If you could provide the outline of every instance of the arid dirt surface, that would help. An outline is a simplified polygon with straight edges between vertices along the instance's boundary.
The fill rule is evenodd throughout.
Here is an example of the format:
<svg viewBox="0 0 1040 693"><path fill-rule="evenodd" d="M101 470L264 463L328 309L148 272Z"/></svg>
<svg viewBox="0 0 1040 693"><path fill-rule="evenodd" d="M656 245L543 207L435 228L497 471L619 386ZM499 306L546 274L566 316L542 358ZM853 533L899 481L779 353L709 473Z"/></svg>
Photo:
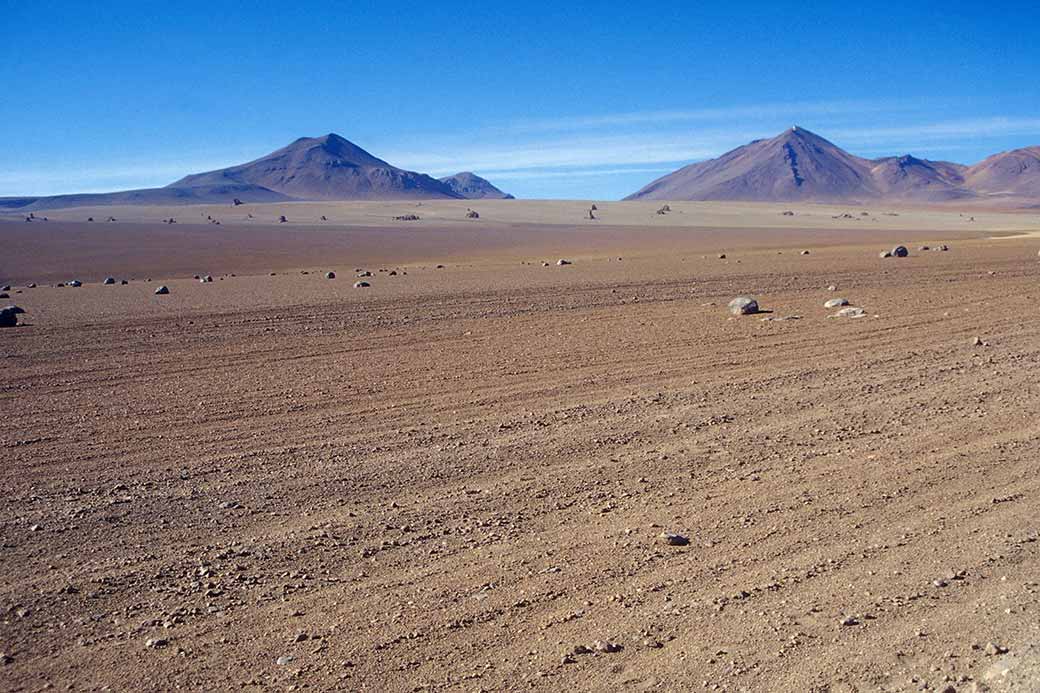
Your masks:
<svg viewBox="0 0 1040 693"><path fill-rule="evenodd" d="M533 224L494 220L462 230L442 221L408 227L344 222L333 229L309 225L160 225L146 217L90 226L71 217L38 224L0 222L0 275L24 325L0 331L0 690L417 690L1034 691L1040 689L1040 320L1040 237L989 238L990 232L1036 229L1036 215L920 216L935 223L765 223L653 226L568 224L554 211ZM733 318L725 305L737 295L754 296L768 313ZM823 303L839 296L867 310L864 319L835 318ZM910 247L908 258L878 258L898 240ZM354 289L358 269L372 272L369 289ZM688 545L668 545L663 531L688 536ZM109 273L129 285L102 286ZM77 277L79 289L52 285Z"/></svg>

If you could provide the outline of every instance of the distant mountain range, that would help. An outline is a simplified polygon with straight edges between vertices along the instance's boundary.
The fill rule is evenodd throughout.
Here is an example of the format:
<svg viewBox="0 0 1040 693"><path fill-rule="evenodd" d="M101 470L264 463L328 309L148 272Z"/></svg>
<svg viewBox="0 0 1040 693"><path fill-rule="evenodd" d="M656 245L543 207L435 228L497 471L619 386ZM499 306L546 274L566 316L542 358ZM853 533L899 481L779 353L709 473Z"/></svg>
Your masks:
<svg viewBox="0 0 1040 693"><path fill-rule="evenodd" d="M921 159L909 155L868 159L855 156L808 130L796 126L773 138L754 141L713 159L689 165L656 180L624 199L848 202L883 200L928 203L955 201L979 201L1030 204L1040 201L1040 147L1028 147L994 155L973 166Z"/></svg>
<svg viewBox="0 0 1040 693"><path fill-rule="evenodd" d="M89 205L151 205L248 202L270 202L300 200L385 200L511 198L486 180L466 171L440 181L424 174L398 168L378 158L342 137L331 133L319 138L300 138L283 148L248 163L213 171L189 175L165 187L98 194L83 194L40 197L0 198L0 209L30 211Z"/></svg>
<svg viewBox="0 0 1040 693"><path fill-rule="evenodd" d="M629 200L707 200L865 203L879 200L914 203L976 202L1025 207L1040 205L1040 147L1027 147L994 155L972 166L921 159L909 155L868 159L855 156L814 133L796 126L770 139L757 140L712 159L678 169L625 198ZM322 137L298 139L287 146L251 162L214 171L189 175L165 187L97 194L0 198L0 211L37 211L66 207L116 205L158 205L243 202L248 203L311 200L513 199L488 181L468 171L437 180L425 174L397 168L334 133Z"/></svg>

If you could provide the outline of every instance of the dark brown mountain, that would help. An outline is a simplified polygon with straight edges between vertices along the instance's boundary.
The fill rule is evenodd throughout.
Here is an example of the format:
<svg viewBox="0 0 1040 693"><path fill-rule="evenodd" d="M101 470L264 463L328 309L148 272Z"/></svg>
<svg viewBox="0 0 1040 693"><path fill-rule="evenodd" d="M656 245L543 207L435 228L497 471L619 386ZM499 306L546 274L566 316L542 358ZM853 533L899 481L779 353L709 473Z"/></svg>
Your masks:
<svg viewBox="0 0 1040 693"><path fill-rule="evenodd" d="M467 199L515 199L513 195L505 193L487 180L471 172L461 172L451 176L438 179L461 196Z"/></svg>
<svg viewBox="0 0 1040 693"><path fill-rule="evenodd" d="M300 200L427 199L458 199L462 197L445 184L427 175L397 168L337 135L329 134L319 138L300 138L286 147L251 162L215 171L186 176L167 187L174 188L190 188L234 184L254 185Z"/></svg>
<svg viewBox="0 0 1040 693"><path fill-rule="evenodd" d="M994 156L972 167L954 163L920 159L909 155L867 159L850 154L820 136L796 126L771 139L757 140L710 160L686 166L651 183L625 199L854 202L885 199L914 202L981 201L996 198L1021 198L1021 204L1040 200L1040 147L1021 149Z"/></svg>

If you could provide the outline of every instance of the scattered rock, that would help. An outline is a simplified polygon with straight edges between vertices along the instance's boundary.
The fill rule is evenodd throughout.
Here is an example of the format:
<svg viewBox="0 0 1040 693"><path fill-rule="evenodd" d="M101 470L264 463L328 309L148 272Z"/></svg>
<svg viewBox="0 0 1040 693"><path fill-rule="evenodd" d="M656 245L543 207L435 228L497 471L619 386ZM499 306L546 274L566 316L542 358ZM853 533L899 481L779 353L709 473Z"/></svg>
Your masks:
<svg viewBox="0 0 1040 693"><path fill-rule="evenodd" d="M102 283L105 285L113 285L117 282L116 281L113 277L109 276L104 279Z"/></svg>
<svg viewBox="0 0 1040 693"><path fill-rule="evenodd" d="M294 661L294 657L290 655L284 655L276 658L276 664L280 666L284 666L289 664Z"/></svg>
<svg viewBox="0 0 1040 693"><path fill-rule="evenodd" d="M690 543L688 537L675 533L666 531L661 533L659 537L662 542L668 545L675 546L686 546Z"/></svg>
<svg viewBox="0 0 1040 693"><path fill-rule="evenodd" d="M17 324L17 315L25 313L24 309L13 305L9 305L0 310L0 327L15 327Z"/></svg>
<svg viewBox="0 0 1040 693"><path fill-rule="evenodd" d="M987 655L994 656L1001 654L1004 654L1008 652L1008 648L1002 646L991 641L984 646L984 650Z"/></svg>
<svg viewBox="0 0 1040 693"><path fill-rule="evenodd" d="M354 283L354 288L366 288L370 287L370 283L363 281L359 281Z"/></svg>
<svg viewBox="0 0 1040 693"><path fill-rule="evenodd" d="M890 252L893 257L900 257L900 258L908 256L908 251L906 247L901 245L896 245Z"/></svg>
<svg viewBox="0 0 1040 693"><path fill-rule="evenodd" d="M726 257L727 257L725 253L721 253L717 256L719 260L720 259L726 259Z"/></svg>
<svg viewBox="0 0 1040 693"><path fill-rule="evenodd" d="M593 649L596 651L606 653L613 653L620 652L624 647L620 645L609 641L596 640L593 644Z"/></svg>
<svg viewBox="0 0 1040 693"><path fill-rule="evenodd" d="M170 293L169 289L164 284L155 289L154 293L157 295L165 295Z"/></svg>
<svg viewBox="0 0 1040 693"><path fill-rule="evenodd" d="M404 215L394 216L393 219L397 221L416 221L420 220L420 216L413 214L408 214Z"/></svg>
<svg viewBox="0 0 1040 693"><path fill-rule="evenodd" d="M279 218L279 223L287 223L287 219L286 216L282 215Z"/></svg>
<svg viewBox="0 0 1040 693"><path fill-rule="evenodd" d="M892 257L892 256L891 252L887 251L883 251L879 253L879 257L882 258L888 258Z"/></svg>
<svg viewBox="0 0 1040 693"><path fill-rule="evenodd" d="M145 646L149 648L156 649L164 647L169 644L169 640L162 638L152 638L154 639L149 639L145 642Z"/></svg>
<svg viewBox="0 0 1040 693"><path fill-rule="evenodd" d="M81 287L82 285L83 284L79 281L78 280L74 280L67 282L66 286L73 287Z"/></svg>
<svg viewBox="0 0 1040 693"><path fill-rule="evenodd" d="M571 261L563 259L558 259L557 263L555 263L559 266L563 266L570 265L573 263Z"/></svg>
<svg viewBox="0 0 1040 693"><path fill-rule="evenodd" d="M852 306L841 309L833 315L833 317L856 318L861 318L866 316L866 311L860 307L850 307Z"/></svg>
<svg viewBox="0 0 1040 693"><path fill-rule="evenodd" d="M471 209L467 209L466 217L472 219L479 219L480 215L477 211Z"/></svg>
<svg viewBox="0 0 1040 693"><path fill-rule="evenodd" d="M841 620L840 625L844 627L848 627L855 626L860 624L860 620L852 615Z"/></svg>
<svg viewBox="0 0 1040 693"><path fill-rule="evenodd" d="M728 304L728 308L731 314L736 315L746 315L758 313L759 309L758 303L755 299L746 297L737 297Z"/></svg>
<svg viewBox="0 0 1040 693"><path fill-rule="evenodd" d="M810 251L808 250L803 250L799 253L802 255L810 255Z"/></svg>
<svg viewBox="0 0 1040 693"><path fill-rule="evenodd" d="M980 337L976 336L973 340L973 346L981 347L985 347L989 346L988 342L984 341Z"/></svg>
<svg viewBox="0 0 1040 693"><path fill-rule="evenodd" d="M849 305L849 301L844 298L834 298L825 302L824 305L825 308L835 308Z"/></svg>
<svg viewBox="0 0 1040 693"><path fill-rule="evenodd" d="M326 271L325 278L328 279L334 279L337 277L336 276L335 272L331 271L327 272Z"/></svg>
<svg viewBox="0 0 1040 693"><path fill-rule="evenodd" d="M211 275L204 275L198 280L202 283L210 283L214 280L213 279Z"/></svg>
<svg viewBox="0 0 1040 693"><path fill-rule="evenodd" d="M369 277L373 276L371 272L369 271L361 271L356 274L356 276L360 278L365 277Z"/></svg>

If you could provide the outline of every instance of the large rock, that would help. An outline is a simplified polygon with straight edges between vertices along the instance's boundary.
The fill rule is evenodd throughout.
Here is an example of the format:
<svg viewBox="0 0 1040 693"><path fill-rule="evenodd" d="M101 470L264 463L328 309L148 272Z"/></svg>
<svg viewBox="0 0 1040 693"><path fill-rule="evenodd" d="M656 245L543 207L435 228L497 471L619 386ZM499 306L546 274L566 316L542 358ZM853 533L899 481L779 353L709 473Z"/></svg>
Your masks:
<svg viewBox="0 0 1040 693"><path fill-rule="evenodd" d="M26 312L22 308L12 305L0 309L0 327L15 327L17 324L17 315Z"/></svg>
<svg viewBox="0 0 1040 693"><path fill-rule="evenodd" d="M908 251L906 247L901 245L896 245L891 251L891 255L894 257L908 257Z"/></svg>
<svg viewBox="0 0 1040 693"><path fill-rule="evenodd" d="M114 278L110 276L104 279L103 282L104 285L114 285L116 282L115 278Z"/></svg>
<svg viewBox="0 0 1040 693"><path fill-rule="evenodd" d="M834 298L825 302L824 307L827 308L835 308L849 305L849 301L844 298Z"/></svg>
<svg viewBox="0 0 1040 693"><path fill-rule="evenodd" d="M168 288L164 285L159 287L153 292L157 295L165 295L170 293Z"/></svg>
<svg viewBox="0 0 1040 693"><path fill-rule="evenodd" d="M746 315L758 313L759 309L758 303L755 299L747 297L737 297L728 304L729 311L734 315Z"/></svg>
<svg viewBox="0 0 1040 693"><path fill-rule="evenodd" d="M846 307L834 314L834 317L861 318L866 316L866 311L860 307Z"/></svg>

